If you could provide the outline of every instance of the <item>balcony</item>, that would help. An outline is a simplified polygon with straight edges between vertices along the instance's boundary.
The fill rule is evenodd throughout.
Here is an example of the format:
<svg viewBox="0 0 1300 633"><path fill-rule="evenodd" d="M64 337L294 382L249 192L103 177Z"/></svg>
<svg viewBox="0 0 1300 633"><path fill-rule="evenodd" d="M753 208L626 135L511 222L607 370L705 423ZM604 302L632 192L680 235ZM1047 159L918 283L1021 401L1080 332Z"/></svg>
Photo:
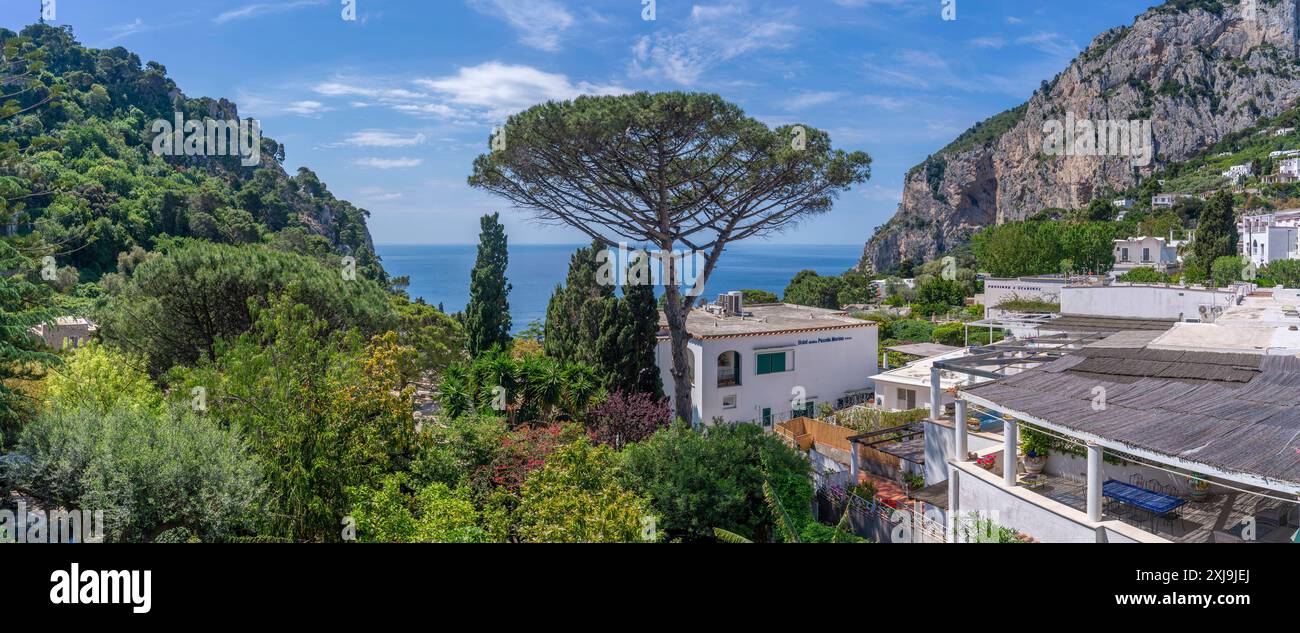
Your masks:
<svg viewBox="0 0 1300 633"><path fill-rule="evenodd" d="M1212 485L1204 500L1194 500L1180 507L1176 514L1166 517L1154 517L1148 512L1109 500L1104 504L1102 522L1116 520L1168 541L1193 543L1216 542L1288 542L1296 530L1293 504L1270 499L1250 492L1268 494L1264 490L1256 489L1245 492ZM1087 478L1083 475L1045 473L1032 482L1021 478L1021 487L1077 511L1079 516L1086 520ZM1155 471L1153 478L1165 491L1186 489L1186 482L1172 474ZM1149 483L1144 479L1135 479L1132 483ZM1174 496L1188 497L1190 493L1185 492ZM1254 534L1248 529L1253 520Z"/></svg>

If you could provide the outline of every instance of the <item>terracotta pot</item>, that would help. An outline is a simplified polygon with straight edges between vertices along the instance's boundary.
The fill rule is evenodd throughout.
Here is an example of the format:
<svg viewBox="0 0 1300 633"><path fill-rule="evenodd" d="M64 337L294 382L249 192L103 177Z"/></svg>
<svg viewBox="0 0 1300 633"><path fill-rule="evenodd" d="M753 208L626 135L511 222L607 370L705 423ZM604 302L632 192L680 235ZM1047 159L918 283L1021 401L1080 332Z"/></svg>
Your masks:
<svg viewBox="0 0 1300 633"><path fill-rule="evenodd" d="M1023 459L1026 472L1033 475L1037 475L1041 474L1045 467L1047 462L1047 456L1043 455L1031 457L1026 455Z"/></svg>

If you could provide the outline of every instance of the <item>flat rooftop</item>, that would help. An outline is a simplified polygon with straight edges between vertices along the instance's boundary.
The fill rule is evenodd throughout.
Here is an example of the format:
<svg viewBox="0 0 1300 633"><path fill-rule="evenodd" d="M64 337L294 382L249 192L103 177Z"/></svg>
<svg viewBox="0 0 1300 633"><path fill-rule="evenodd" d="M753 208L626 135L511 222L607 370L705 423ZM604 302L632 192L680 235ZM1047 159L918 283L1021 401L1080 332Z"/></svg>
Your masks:
<svg viewBox="0 0 1300 633"><path fill-rule="evenodd" d="M967 348L955 348L953 351L921 359L901 367L882 372L869 378L874 381L883 381L894 384L901 384L926 388L930 387L931 370L935 362L963 358L971 355ZM990 381L989 378L945 370L940 371L940 389L968 387Z"/></svg>
<svg viewBox="0 0 1300 633"><path fill-rule="evenodd" d="M1057 318L1043 322L1040 329L1045 331L1113 333L1127 331L1166 331L1175 325L1177 319L1159 319L1116 317L1072 314L1063 314Z"/></svg>
<svg viewBox="0 0 1300 633"><path fill-rule="evenodd" d="M852 317L843 311L781 303L777 304L751 304L743 306L744 316L727 316L699 308L692 309L687 318L687 331L693 338L713 338L791 333L798 332L873 327L878 327L875 322ZM666 329L667 323L664 315L660 313L661 331Z"/></svg>
<svg viewBox="0 0 1300 633"><path fill-rule="evenodd" d="M1243 298L1240 304L1230 306L1212 323L1178 323L1166 333L1150 342L1153 349L1196 351L1242 352L1258 354L1293 355L1300 351L1300 290L1267 289L1254 292Z"/></svg>

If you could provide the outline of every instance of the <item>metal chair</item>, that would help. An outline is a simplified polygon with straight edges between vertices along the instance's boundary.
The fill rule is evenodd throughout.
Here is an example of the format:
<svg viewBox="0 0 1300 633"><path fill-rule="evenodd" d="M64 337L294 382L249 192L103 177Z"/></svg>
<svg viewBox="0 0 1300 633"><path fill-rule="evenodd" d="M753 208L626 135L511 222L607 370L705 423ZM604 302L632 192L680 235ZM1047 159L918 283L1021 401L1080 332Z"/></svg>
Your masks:
<svg viewBox="0 0 1300 633"><path fill-rule="evenodd" d="M1136 473L1130 476L1129 481L1130 485L1133 485L1139 487L1144 487L1144 478L1140 473Z"/></svg>

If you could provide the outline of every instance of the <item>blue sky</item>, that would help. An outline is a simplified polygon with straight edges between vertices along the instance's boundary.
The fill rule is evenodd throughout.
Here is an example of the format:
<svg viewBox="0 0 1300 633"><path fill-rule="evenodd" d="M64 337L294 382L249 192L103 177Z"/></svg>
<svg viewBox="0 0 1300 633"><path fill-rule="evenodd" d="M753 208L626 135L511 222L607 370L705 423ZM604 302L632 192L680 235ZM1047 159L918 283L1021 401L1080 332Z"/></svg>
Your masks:
<svg viewBox="0 0 1300 633"><path fill-rule="evenodd" d="M1025 0L955 0L956 20L941 18L942 0L712 0L697 2L656 0L655 21L642 20L642 0L355 0L356 21L342 19L342 0L55 0L56 25L69 24L87 47L123 47L164 65L188 96L226 97L239 103L241 115L260 118L264 133L287 145L287 170L309 165L337 195L371 211L371 231L379 243L468 243L476 240L480 214L501 210L513 243L575 243L584 241L576 231L536 225L501 201L464 185L474 156L484 150L493 125L533 103L585 93L676 90L716 92L767 124L802 123L828 130L838 148L867 151L874 159L872 180L842 195L834 209L773 240L788 243L862 243L896 210L905 171L979 120L1024 101L1041 81L1058 73L1098 32L1125 24L1154 3L1150 0L1033 1ZM0 25L15 30L37 18L41 0L5 0L0 8Z"/></svg>

